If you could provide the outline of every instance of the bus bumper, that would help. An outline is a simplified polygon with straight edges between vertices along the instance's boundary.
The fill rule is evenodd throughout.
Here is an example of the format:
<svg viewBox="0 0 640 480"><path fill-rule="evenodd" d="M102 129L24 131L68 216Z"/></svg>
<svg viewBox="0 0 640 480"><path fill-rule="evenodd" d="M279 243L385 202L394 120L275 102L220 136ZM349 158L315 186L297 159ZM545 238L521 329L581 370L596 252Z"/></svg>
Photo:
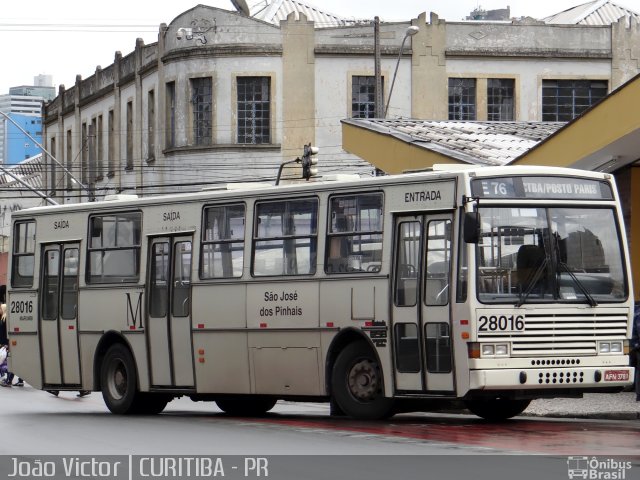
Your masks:
<svg viewBox="0 0 640 480"><path fill-rule="evenodd" d="M583 389L588 389L624 387L630 386L633 382L635 368L627 366L608 366L606 367L590 367L546 369L500 369L470 370L470 390L546 389L570 388Z"/></svg>

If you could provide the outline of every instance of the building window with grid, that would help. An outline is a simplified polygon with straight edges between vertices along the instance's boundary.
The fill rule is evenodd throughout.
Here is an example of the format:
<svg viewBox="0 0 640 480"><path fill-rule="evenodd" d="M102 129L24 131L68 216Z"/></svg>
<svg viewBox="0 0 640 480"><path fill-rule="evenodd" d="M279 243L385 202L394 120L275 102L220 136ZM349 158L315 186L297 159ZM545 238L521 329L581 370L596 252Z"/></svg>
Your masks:
<svg viewBox="0 0 640 480"><path fill-rule="evenodd" d="M270 120L271 111L270 104L270 77L237 77L237 142L240 144L269 144L271 141L270 133L271 129Z"/></svg>
<svg viewBox="0 0 640 480"><path fill-rule="evenodd" d="M543 80L542 87L542 121L570 121L581 114L589 108L607 95L608 86L607 81L577 80Z"/></svg>
<svg viewBox="0 0 640 480"><path fill-rule="evenodd" d="M197 78L191 79L191 101L193 110L193 143L196 145L211 145L212 141L212 79L209 77L205 78Z"/></svg>
<svg viewBox="0 0 640 480"><path fill-rule="evenodd" d="M515 116L514 101L514 91L515 79L488 79L487 84L487 112L489 121L513 121Z"/></svg>
<svg viewBox="0 0 640 480"><path fill-rule="evenodd" d="M476 79L468 78L450 78L448 82L448 116L449 120L476 120Z"/></svg>
<svg viewBox="0 0 640 480"><path fill-rule="evenodd" d="M375 103L376 94L375 89L375 76L352 76L352 109L351 116L354 118L375 118L376 114ZM382 89L384 92L384 83L382 83Z"/></svg>

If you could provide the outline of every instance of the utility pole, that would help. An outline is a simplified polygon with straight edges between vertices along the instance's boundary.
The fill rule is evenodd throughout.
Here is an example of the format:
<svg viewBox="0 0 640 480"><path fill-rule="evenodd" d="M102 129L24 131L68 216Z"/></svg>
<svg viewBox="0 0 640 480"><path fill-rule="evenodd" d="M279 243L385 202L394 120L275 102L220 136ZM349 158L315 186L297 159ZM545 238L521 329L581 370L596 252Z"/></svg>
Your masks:
<svg viewBox="0 0 640 480"><path fill-rule="evenodd" d="M377 15L374 19L374 51L375 65L374 69L375 81L375 118L384 118L383 105L382 78L381 71L381 58L380 35L380 20Z"/></svg>
<svg viewBox="0 0 640 480"><path fill-rule="evenodd" d="M88 152L88 175L87 192L89 197L89 201L91 202L95 201L96 180L96 154L97 150L96 145L96 132L93 124L88 126L88 140L87 144Z"/></svg>

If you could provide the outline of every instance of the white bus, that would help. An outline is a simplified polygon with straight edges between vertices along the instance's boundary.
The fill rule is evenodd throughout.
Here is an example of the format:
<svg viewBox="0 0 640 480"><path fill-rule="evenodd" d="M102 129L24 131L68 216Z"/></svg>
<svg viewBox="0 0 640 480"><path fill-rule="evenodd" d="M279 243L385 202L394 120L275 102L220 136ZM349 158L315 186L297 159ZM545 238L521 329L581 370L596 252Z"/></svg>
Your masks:
<svg viewBox="0 0 640 480"><path fill-rule="evenodd" d="M78 390L101 391L108 408L116 414L158 413L175 397L186 396L196 401L214 401L229 414L251 415L266 413L280 399L299 401L330 401L333 413L368 419L387 417L398 411L425 410L446 402L464 403L470 411L489 420L518 416L535 397L579 397L585 392L617 392L630 384L634 372L627 362L633 305L629 260L622 215L613 178L607 174L537 167L485 167L434 171L360 180L233 188L142 199L118 198L92 203L34 208L13 213L8 298L11 369L36 388L55 391Z"/></svg>

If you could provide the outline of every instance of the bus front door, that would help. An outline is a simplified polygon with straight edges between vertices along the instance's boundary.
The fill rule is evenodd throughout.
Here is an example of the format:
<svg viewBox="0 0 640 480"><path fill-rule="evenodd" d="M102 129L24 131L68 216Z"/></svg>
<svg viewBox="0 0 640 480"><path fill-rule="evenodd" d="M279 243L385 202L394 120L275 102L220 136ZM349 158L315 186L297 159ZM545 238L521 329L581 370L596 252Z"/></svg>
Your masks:
<svg viewBox="0 0 640 480"><path fill-rule="evenodd" d="M81 382L78 337L78 278L79 244L51 244L42 248L42 272L40 280L40 342L42 366L45 386L79 386Z"/></svg>
<svg viewBox="0 0 640 480"><path fill-rule="evenodd" d="M147 285L147 335L151 375L151 386L158 387L193 388L194 382L193 351L191 329L191 287L192 241L191 237L177 236L150 239L149 275Z"/></svg>
<svg viewBox="0 0 640 480"><path fill-rule="evenodd" d="M453 374L450 309L451 246L452 214L407 215L395 219L395 235L392 313L394 362L396 390L408 392L451 393L454 388Z"/></svg>

